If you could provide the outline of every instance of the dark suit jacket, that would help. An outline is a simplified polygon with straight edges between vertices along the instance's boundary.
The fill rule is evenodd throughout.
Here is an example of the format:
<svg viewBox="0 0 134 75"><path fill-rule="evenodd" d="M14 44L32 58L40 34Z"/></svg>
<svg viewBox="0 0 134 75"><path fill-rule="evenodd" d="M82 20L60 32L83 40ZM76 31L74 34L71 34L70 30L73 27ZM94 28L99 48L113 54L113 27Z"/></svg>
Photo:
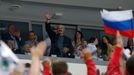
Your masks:
<svg viewBox="0 0 134 75"><path fill-rule="evenodd" d="M13 40L12 36L14 36L8 32L7 32L3 34L2 35L2 40L7 43L8 40Z"/></svg>
<svg viewBox="0 0 134 75"><path fill-rule="evenodd" d="M51 42L51 47L50 56L52 54L56 54L57 56L61 56L61 53L59 48L58 47L57 43L59 35L54 32L51 28L51 27L50 23L45 22L47 23L45 23L46 33L47 31L49 38L50 36ZM71 39L64 35L63 36L64 38L63 43L63 47L65 47L69 48L69 51L67 53L63 53L62 57L68 57L73 58L74 57L73 53L74 55L73 51L74 53L72 44Z"/></svg>
<svg viewBox="0 0 134 75"><path fill-rule="evenodd" d="M20 41L19 38L16 37L8 32L2 35L2 40L7 43L9 39L10 40L13 40L14 42L14 38L15 39L18 45L19 49L15 50L14 53L19 54L21 54L22 53L21 48L21 47L23 44L23 40L21 39Z"/></svg>

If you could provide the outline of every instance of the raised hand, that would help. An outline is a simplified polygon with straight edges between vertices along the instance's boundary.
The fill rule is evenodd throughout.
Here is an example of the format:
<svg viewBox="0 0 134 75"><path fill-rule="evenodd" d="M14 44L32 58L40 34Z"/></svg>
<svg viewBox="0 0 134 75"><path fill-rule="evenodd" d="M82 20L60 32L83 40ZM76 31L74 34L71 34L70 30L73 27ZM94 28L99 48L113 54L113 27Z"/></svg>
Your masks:
<svg viewBox="0 0 134 75"><path fill-rule="evenodd" d="M46 50L47 46L46 42L40 42L36 47L32 47L31 50L32 57L40 57L38 58L42 57Z"/></svg>
<svg viewBox="0 0 134 75"><path fill-rule="evenodd" d="M47 20L51 20L53 16L53 14L52 14L47 11L45 13L45 17Z"/></svg>
<svg viewBox="0 0 134 75"><path fill-rule="evenodd" d="M32 62L29 73L28 75L40 75L40 60L39 62L40 57L42 57L46 50L47 46L46 42L40 42L36 47L32 47L31 50L32 58Z"/></svg>
<svg viewBox="0 0 134 75"><path fill-rule="evenodd" d="M116 38L117 47L118 46L123 47L123 40L121 34L120 35L119 31L117 31Z"/></svg>

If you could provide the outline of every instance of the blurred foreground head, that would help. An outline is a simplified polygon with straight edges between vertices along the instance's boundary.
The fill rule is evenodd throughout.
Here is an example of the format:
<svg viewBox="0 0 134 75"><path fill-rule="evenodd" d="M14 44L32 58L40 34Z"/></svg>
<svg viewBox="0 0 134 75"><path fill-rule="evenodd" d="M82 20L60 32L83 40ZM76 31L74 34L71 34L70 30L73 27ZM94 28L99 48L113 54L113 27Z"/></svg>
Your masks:
<svg viewBox="0 0 134 75"><path fill-rule="evenodd" d="M62 61L55 61L53 62L52 63L52 71L53 75L68 75L68 68L67 63L66 63Z"/></svg>
<svg viewBox="0 0 134 75"><path fill-rule="evenodd" d="M128 75L134 75L134 56L133 56L129 58L126 64L126 69L128 73Z"/></svg>

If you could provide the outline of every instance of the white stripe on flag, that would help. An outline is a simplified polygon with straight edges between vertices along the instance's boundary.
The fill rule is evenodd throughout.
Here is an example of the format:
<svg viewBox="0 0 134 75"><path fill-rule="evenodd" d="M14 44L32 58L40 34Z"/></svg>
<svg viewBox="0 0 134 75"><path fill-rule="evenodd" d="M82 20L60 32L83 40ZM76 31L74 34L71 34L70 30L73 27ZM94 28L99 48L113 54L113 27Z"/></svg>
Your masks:
<svg viewBox="0 0 134 75"><path fill-rule="evenodd" d="M104 9L103 10L102 12L101 10L101 15L103 19L116 22L117 21L122 21L134 19L133 18L132 10L128 10L120 11L108 11Z"/></svg>

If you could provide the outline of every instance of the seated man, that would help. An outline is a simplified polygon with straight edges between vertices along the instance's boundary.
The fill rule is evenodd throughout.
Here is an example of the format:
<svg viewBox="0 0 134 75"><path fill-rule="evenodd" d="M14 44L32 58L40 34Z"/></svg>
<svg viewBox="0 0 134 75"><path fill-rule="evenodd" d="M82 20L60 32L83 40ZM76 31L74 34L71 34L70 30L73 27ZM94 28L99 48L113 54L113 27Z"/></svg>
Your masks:
<svg viewBox="0 0 134 75"><path fill-rule="evenodd" d="M6 33L2 35L2 40L6 42L8 45L10 41L10 45L12 40L13 47L12 50L14 51L12 52L19 54L17 53L21 53L21 40L18 40L15 34L16 34L15 31L16 33L15 28L15 26L13 24L9 24L7 28L7 32ZM20 34L19 33L19 35L20 35Z"/></svg>
<svg viewBox="0 0 134 75"><path fill-rule="evenodd" d="M27 44L31 46L34 46L38 44L38 42L36 34L34 31L30 31L27 36L28 38L25 42L25 44Z"/></svg>

